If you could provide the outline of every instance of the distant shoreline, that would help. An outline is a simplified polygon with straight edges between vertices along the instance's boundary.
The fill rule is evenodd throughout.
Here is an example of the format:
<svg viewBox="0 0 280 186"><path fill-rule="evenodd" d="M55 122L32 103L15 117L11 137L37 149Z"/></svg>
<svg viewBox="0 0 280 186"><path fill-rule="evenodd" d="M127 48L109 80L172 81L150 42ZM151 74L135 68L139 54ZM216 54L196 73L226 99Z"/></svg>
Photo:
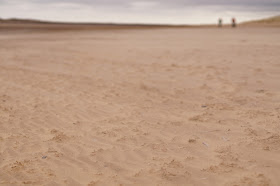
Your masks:
<svg viewBox="0 0 280 186"><path fill-rule="evenodd" d="M31 19L23 19L13 18L11 19L0 19L0 31L11 30L57 30L90 30L119 29L146 29L169 28L214 28L218 26L215 24L210 24L192 25L182 24L178 25L174 24L148 24L112 23L88 23L66 22L62 22L46 21ZM276 16L270 18L245 22L239 24L239 26L265 26L280 27L280 16ZM223 27L229 27L229 24L224 24Z"/></svg>

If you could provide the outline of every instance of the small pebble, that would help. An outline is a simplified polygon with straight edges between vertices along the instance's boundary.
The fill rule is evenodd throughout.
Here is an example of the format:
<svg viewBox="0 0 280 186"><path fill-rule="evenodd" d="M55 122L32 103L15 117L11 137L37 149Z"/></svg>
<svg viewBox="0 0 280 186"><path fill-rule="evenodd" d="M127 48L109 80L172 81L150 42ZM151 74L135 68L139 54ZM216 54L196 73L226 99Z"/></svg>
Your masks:
<svg viewBox="0 0 280 186"><path fill-rule="evenodd" d="M208 147L210 146L206 143L204 142L201 144L203 144Z"/></svg>
<svg viewBox="0 0 280 186"><path fill-rule="evenodd" d="M46 159L47 157L48 156L43 156L42 159Z"/></svg>

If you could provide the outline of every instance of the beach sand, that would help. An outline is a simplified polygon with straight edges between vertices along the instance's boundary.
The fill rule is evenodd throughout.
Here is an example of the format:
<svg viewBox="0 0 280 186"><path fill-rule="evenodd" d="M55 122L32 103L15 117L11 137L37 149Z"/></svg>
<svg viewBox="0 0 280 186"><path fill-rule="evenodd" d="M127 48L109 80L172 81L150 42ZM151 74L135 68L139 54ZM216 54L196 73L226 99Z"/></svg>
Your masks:
<svg viewBox="0 0 280 186"><path fill-rule="evenodd" d="M242 185L280 185L280 28L258 27L260 28L239 27L235 29L227 28L186 28L77 30L67 31L11 31L3 30L0 35L0 185L90 185Z"/></svg>

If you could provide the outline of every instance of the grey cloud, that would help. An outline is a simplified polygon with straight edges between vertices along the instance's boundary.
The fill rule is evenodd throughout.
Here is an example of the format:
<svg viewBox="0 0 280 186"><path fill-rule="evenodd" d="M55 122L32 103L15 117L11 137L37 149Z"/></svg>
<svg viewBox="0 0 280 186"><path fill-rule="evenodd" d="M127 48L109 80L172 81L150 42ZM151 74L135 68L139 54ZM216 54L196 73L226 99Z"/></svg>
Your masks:
<svg viewBox="0 0 280 186"><path fill-rule="evenodd" d="M144 3L154 4L154 6L149 8L154 8L158 10L160 9L164 11L164 10L177 9L182 9L191 7L198 8L202 6L212 6L221 7L221 9L233 8L233 9L257 11L280 11L280 0L31 0L32 2L37 3L47 3L45 4L52 3L52 4L59 3L72 3L78 5L83 5L91 7L112 8L114 8L129 11L133 11L132 7L133 8L137 8ZM147 9L150 7L145 5L142 9L146 8Z"/></svg>
<svg viewBox="0 0 280 186"><path fill-rule="evenodd" d="M280 1L278 0L0 0L0 3L6 2L19 3L27 3L29 2L46 4L51 3L69 3L82 4L96 6L104 6L102 5L111 6L127 6L133 3L138 2L152 2L156 3L160 6L170 6L174 7L187 6L196 6L201 5L206 6L210 5L215 6L256 6L254 7L263 6L263 7L270 6L280 6Z"/></svg>

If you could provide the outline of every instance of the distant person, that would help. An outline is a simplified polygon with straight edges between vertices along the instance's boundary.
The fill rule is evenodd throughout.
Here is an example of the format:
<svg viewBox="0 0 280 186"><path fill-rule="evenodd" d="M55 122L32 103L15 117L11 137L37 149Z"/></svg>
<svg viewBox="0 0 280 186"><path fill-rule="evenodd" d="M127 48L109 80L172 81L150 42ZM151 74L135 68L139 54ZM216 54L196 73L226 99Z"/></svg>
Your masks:
<svg viewBox="0 0 280 186"><path fill-rule="evenodd" d="M220 17L218 21L218 26L221 27L222 27L222 19Z"/></svg>
<svg viewBox="0 0 280 186"><path fill-rule="evenodd" d="M235 18L232 18L232 27L236 27L236 22Z"/></svg>

